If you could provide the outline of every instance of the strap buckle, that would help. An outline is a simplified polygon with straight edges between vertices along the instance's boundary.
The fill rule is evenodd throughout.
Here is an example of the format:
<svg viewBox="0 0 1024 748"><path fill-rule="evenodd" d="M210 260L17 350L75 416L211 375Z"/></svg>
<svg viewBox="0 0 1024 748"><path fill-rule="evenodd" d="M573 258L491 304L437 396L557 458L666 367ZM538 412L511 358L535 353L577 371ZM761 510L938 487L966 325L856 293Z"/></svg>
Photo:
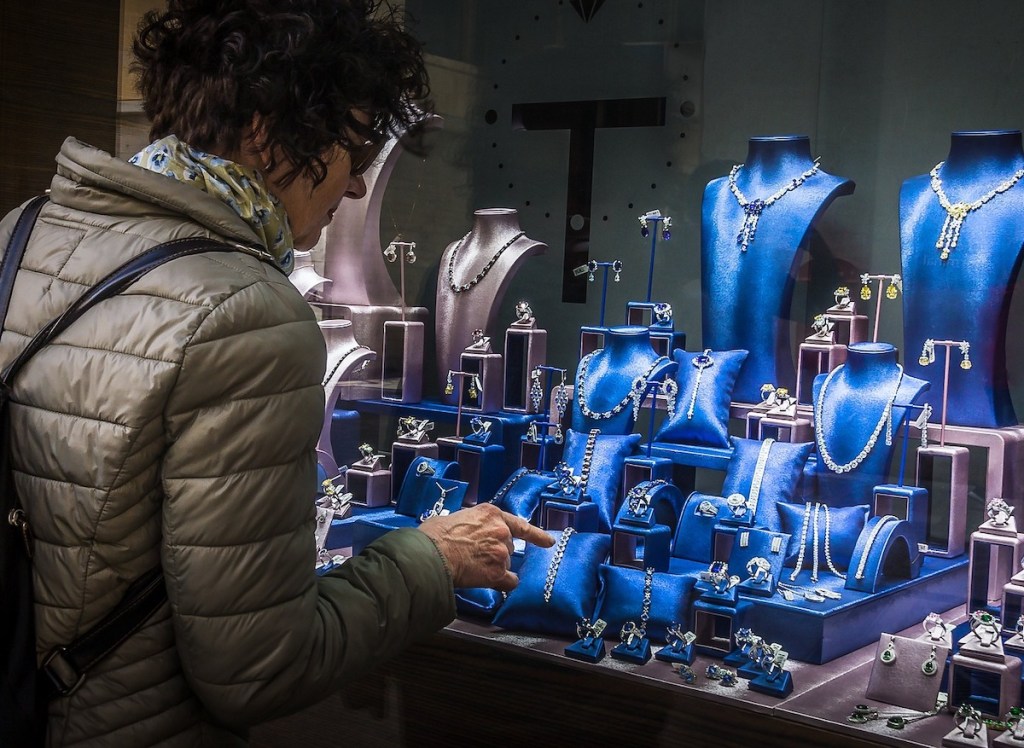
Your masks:
<svg viewBox="0 0 1024 748"><path fill-rule="evenodd" d="M86 678L86 672L80 672L67 656L67 648L62 646L53 649L43 662L40 668L47 676L57 693L63 697L70 696L79 688Z"/></svg>

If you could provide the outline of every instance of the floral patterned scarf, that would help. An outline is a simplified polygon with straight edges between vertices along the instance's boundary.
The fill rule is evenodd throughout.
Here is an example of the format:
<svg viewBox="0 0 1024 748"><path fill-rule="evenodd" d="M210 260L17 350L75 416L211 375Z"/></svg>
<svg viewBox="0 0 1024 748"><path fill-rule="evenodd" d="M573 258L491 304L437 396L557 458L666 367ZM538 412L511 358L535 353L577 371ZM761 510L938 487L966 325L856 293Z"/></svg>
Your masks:
<svg viewBox="0 0 1024 748"><path fill-rule="evenodd" d="M268 190L265 181L260 173L237 163L203 152L170 135L152 143L129 159L129 163L192 185L225 202L261 237L266 247L283 271L290 274L294 264L292 233L284 210L279 201Z"/></svg>

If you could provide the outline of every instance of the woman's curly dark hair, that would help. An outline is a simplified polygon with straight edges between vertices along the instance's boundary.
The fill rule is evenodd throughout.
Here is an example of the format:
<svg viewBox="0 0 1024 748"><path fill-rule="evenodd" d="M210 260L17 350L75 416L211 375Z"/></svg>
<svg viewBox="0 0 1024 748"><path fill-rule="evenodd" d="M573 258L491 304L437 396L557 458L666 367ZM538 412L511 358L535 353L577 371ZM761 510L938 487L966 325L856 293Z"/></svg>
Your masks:
<svg viewBox="0 0 1024 748"><path fill-rule="evenodd" d="M375 142L410 129L429 107L429 85L420 43L403 29L395 9L380 0L169 0L167 11L151 11L143 17L133 44L134 64L153 140L173 133L197 149L236 152L242 147L242 135L258 113L264 122L261 145L295 165L283 174L286 184L302 173L319 183L327 176L322 154L336 144L352 151L368 139ZM355 109L365 110L373 117L368 127L352 116Z"/></svg>

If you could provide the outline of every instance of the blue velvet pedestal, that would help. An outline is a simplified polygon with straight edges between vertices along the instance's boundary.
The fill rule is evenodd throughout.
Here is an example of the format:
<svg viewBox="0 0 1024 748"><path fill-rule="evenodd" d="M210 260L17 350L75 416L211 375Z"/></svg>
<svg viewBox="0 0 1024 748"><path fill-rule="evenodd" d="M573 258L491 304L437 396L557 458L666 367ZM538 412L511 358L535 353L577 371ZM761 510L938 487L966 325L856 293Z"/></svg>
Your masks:
<svg viewBox="0 0 1024 748"><path fill-rule="evenodd" d="M351 546L353 555L360 553L367 545L391 530L408 527L417 527L421 522L420 515L432 508L440 495L436 487L432 492L424 491L417 496L403 502L403 507L396 506L395 510L384 510L379 514L371 514L358 516L353 524L351 532L352 541ZM453 513L463 507L468 484L462 481L444 480L442 484L447 491L443 508Z"/></svg>
<svg viewBox="0 0 1024 748"><path fill-rule="evenodd" d="M904 520L890 520L883 522L883 518L875 516L868 520L858 538L850 563L850 568L845 585L845 589L871 593L877 592L883 585L886 579L914 579L919 575L924 556L918 549L912 527ZM861 571L861 578L857 578L857 573L853 570Z"/></svg>
<svg viewBox="0 0 1024 748"><path fill-rule="evenodd" d="M503 481L504 475L502 470L505 460L505 448L499 444L475 444L468 435L456 448L456 462L460 465L462 479L469 484L465 499L467 506L490 501Z"/></svg>
<svg viewBox="0 0 1024 748"><path fill-rule="evenodd" d="M653 457L631 456L624 459L623 475L621 495L626 496L633 487L644 481L662 480L671 481L673 476L673 462L667 458Z"/></svg>
<svg viewBox="0 0 1024 748"><path fill-rule="evenodd" d="M588 641L583 639L578 640L564 649L564 654L570 658L590 663L597 663L604 659L606 653L604 639L603 637L595 637Z"/></svg>
<svg viewBox="0 0 1024 748"><path fill-rule="evenodd" d="M540 493L540 525L543 529L555 531L573 527L579 532L598 532L599 524L599 516L598 507L587 496L577 493L567 494L562 491L558 484L553 485Z"/></svg>
<svg viewBox="0 0 1024 748"><path fill-rule="evenodd" d="M611 649L610 654L613 659L629 662L641 665L647 663L652 657L650 640L646 637L637 637L632 646L629 645L625 642L620 643Z"/></svg>
<svg viewBox="0 0 1024 748"><path fill-rule="evenodd" d="M791 673L784 670L778 675L770 679L768 675L764 673L752 679L748 683L748 687L754 691L779 698L783 698L790 695L793 689L793 682Z"/></svg>
<svg viewBox="0 0 1024 748"><path fill-rule="evenodd" d="M681 641L676 641L675 643L662 647L654 654L654 658L660 661L676 664L691 665L695 659L696 653L694 644L683 646Z"/></svg>
<svg viewBox="0 0 1024 748"><path fill-rule="evenodd" d="M736 599L731 601L734 588L723 595L717 595L712 592L707 592L694 602L692 616L693 620L692 631L696 634L697 638L693 645L698 653L719 657L726 655L732 650L734 634L739 627L748 625L746 616L750 609L750 603Z"/></svg>
<svg viewBox="0 0 1024 748"><path fill-rule="evenodd" d="M927 489L920 487L889 484L882 484L873 488L872 516L892 515L908 522L917 543L926 542L929 513L929 497Z"/></svg>

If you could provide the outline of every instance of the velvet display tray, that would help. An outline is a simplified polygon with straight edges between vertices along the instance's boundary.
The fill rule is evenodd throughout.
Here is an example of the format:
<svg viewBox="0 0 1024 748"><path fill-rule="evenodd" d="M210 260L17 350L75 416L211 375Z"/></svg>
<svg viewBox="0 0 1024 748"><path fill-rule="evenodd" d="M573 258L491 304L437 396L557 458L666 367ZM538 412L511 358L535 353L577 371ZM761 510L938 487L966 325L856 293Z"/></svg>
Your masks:
<svg viewBox="0 0 1024 748"><path fill-rule="evenodd" d="M966 596L968 561L966 555L952 559L926 557L918 579L896 581L873 595L845 589L843 580L822 569L817 585L810 582L810 572L805 568L793 583L789 579L790 569L784 569L782 581L793 585L823 587L841 593L843 599L812 603L799 598L790 603L777 594L771 598L741 596L752 604L738 625L748 627L768 641L782 643L792 659L809 663L822 664L877 641L880 631L897 631L919 623L928 612L953 608L964 603ZM673 558L670 563L671 573L695 575L707 568L705 564Z"/></svg>
<svg viewBox="0 0 1024 748"><path fill-rule="evenodd" d="M906 712L900 708L866 699L865 695L878 637L869 644L839 657L825 665L791 662L787 664L795 685L793 693L782 700L750 690L743 679L731 688L706 679L704 672L708 664L721 664L721 659L698 654L691 667L698 676L694 684L687 684L680 679L673 666L653 659L642 666L606 657L599 663L587 663L565 657L564 649L570 642L543 636L523 634L468 620L456 619L445 630L451 636L480 642L578 670L590 670L594 675L628 679L640 686L664 689L684 689L689 696L707 701L710 710L718 703L758 714L810 725L837 735L828 745L848 745L852 740L867 741L882 745L914 747L941 745L941 738L955 727L952 713L944 713L906 725L901 731L887 728L883 719L855 725L846 719L857 704L867 704L885 712ZM941 613L946 621L962 621L965 616L964 608L958 607ZM921 621L919 617L912 626L897 633L910 637L921 637ZM614 636L606 640L606 650L616 643ZM643 693L638 687L637 698Z"/></svg>

